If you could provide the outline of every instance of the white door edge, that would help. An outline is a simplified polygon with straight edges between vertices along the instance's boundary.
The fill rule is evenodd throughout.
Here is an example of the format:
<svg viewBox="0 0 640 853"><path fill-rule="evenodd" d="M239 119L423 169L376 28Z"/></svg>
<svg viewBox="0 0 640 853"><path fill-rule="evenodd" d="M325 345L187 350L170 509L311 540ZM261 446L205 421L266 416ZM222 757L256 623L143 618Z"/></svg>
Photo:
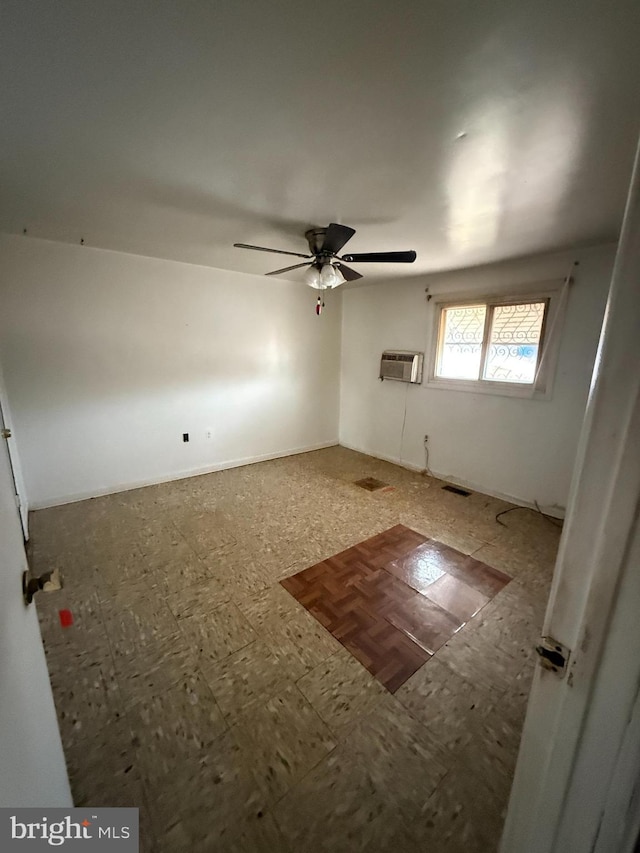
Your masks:
<svg viewBox="0 0 640 853"><path fill-rule="evenodd" d="M568 673L563 680L539 667L534 679L501 847L501 853L560 853L597 850L599 834L608 827L611 814L626 814L627 848L615 847L615 853L631 851L635 842L633 807L619 775L621 748L640 752L640 728L629 727L634 687L640 680L640 657L628 656L621 678L616 683L600 741L592 736L594 723L602 711L602 690L614 661L611 653L618 645L624 654L634 647L638 618L630 620L624 597L640 592L631 582L640 575L640 567L630 564L636 552L640 495L640 176L637 157L625 216L579 449L567 514L543 631L573 650Z"/></svg>
<svg viewBox="0 0 640 853"><path fill-rule="evenodd" d="M2 374L0 372L0 420L2 427L10 430L12 435L6 441L18 503L19 513L25 541L29 539L28 518L29 505L22 470L21 462L17 451L15 431L13 425Z"/></svg>

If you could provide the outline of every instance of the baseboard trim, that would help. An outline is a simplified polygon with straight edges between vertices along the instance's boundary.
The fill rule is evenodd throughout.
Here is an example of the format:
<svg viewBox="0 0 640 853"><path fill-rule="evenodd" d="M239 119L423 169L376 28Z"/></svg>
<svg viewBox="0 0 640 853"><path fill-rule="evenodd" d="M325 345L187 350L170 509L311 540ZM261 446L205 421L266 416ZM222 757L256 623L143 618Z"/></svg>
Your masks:
<svg viewBox="0 0 640 853"><path fill-rule="evenodd" d="M437 479L463 487L475 492L499 499L516 505L538 511L535 503L512 495L489 489L483 485L430 469L429 474ZM415 466L402 459L377 453L340 441L340 446L359 453L397 465L411 471L420 472L426 471L423 467ZM565 507L543 507L539 508L547 515L563 520L565 516Z"/></svg>
<svg viewBox="0 0 640 853"><path fill-rule="evenodd" d="M425 469L413 465L410 463L397 457L388 456L381 454L372 452L353 445L351 445L341 441L340 446L367 456L394 464L400 467L416 472L421 472Z"/></svg>
<svg viewBox="0 0 640 853"><path fill-rule="evenodd" d="M341 441L330 441L275 453L259 455L226 461L212 466L201 466L146 480L115 484L100 490L90 490L85 492L49 498L45 500L30 502L28 510L38 510L67 504L160 484L257 463L301 454L340 445L345 448L398 466L414 472L421 472L425 470L399 458L378 453ZM489 489L483 485L430 469L430 474L435 478L520 506L536 510L535 503L515 496ZM564 519L564 509L560 507L542 508L546 514L559 519Z"/></svg>
<svg viewBox="0 0 640 853"><path fill-rule="evenodd" d="M48 498L44 500L31 502L29 506L30 511L60 506L93 498L100 497L163 483L171 482L233 468L310 452L339 445L335 440L288 450L225 461L216 465L202 466L144 480L110 485L102 489L89 490L85 492Z"/></svg>

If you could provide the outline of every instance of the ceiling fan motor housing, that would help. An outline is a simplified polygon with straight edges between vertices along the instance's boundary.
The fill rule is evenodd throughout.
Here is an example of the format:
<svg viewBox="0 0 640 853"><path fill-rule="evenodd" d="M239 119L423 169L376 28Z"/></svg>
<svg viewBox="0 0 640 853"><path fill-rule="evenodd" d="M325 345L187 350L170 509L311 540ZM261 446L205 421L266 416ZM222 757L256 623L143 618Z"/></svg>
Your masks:
<svg viewBox="0 0 640 853"><path fill-rule="evenodd" d="M310 251L312 254L317 255L323 254L322 249L324 243L327 230L326 228L313 228L305 231L305 238L307 239Z"/></svg>

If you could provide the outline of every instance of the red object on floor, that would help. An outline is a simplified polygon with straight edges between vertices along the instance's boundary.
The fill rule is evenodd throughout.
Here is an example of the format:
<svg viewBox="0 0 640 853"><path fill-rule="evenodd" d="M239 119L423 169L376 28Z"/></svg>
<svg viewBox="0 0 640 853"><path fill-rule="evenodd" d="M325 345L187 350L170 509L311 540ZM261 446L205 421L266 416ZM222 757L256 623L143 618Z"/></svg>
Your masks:
<svg viewBox="0 0 640 853"><path fill-rule="evenodd" d="M59 616L61 627L65 628L73 625L73 615L71 611L67 609L59 610Z"/></svg>

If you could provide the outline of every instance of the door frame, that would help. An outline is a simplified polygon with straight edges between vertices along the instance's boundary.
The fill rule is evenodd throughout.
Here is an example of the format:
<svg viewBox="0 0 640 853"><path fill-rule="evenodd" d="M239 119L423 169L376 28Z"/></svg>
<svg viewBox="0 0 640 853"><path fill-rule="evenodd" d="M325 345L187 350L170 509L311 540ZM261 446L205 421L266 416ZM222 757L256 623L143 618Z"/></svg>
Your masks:
<svg viewBox="0 0 640 853"><path fill-rule="evenodd" d="M535 673L500 851L504 853L564 853L568 850L625 853L633 851L640 827L640 804L636 760L640 755L640 630L637 625L640 597L640 371L640 152L638 148L578 452L566 517L543 632L572 650L565 678L538 667Z"/></svg>
<svg viewBox="0 0 640 853"><path fill-rule="evenodd" d="M15 431L13 425L3 377L0 370L0 429L4 428L10 430L11 434L10 438L5 439L8 452L17 501L17 507L19 512L23 533L24 540L28 541L29 537L28 520L29 505L16 443Z"/></svg>

